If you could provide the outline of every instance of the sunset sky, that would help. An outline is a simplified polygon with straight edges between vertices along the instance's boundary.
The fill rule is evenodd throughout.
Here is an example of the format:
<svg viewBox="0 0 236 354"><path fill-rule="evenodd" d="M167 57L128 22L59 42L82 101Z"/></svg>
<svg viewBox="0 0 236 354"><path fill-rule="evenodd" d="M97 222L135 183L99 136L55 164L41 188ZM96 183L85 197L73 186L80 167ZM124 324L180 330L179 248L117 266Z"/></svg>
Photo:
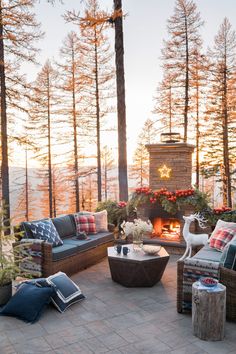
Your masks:
<svg viewBox="0 0 236 354"><path fill-rule="evenodd" d="M137 135L139 134L144 122L148 118L157 118L152 114L153 104L153 100L158 82L162 79L161 63L160 58L163 39L167 38L166 21L173 13L175 0L151 0L145 1L129 0L123 1L123 10L127 15L124 21L125 63L126 93L128 156L130 162L132 157L136 142ZM39 21L42 23L42 28L45 33L45 37L40 43L41 52L39 61L43 64L47 58L53 59L57 59L59 49L63 40L68 32L72 29L76 31L76 27L69 24L65 24L62 15L65 11L74 9L78 11L82 9L82 5L81 1L75 0L65 0L63 4L58 3L53 7L42 1L37 5L36 10ZM224 17L228 17L235 30L236 28L236 0L195 0L205 24L202 33L205 47L212 45L216 33ZM100 0L101 8L107 10L112 10L113 0ZM26 70L32 79L37 71L34 67ZM112 44L114 31L111 27L110 33Z"/></svg>

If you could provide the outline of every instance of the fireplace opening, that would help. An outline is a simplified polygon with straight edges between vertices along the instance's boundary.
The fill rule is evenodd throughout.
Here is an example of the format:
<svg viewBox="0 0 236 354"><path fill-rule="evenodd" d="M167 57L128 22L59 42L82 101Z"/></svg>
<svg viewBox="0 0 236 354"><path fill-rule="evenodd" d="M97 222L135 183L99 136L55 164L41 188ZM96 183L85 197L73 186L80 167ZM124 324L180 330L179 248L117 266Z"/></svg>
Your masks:
<svg viewBox="0 0 236 354"><path fill-rule="evenodd" d="M152 236L150 237L154 238L156 237L171 241L179 241L180 239L180 220L175 218L166 218L156 217L151 220L151 221L153 225L153 229Z"/></svg>

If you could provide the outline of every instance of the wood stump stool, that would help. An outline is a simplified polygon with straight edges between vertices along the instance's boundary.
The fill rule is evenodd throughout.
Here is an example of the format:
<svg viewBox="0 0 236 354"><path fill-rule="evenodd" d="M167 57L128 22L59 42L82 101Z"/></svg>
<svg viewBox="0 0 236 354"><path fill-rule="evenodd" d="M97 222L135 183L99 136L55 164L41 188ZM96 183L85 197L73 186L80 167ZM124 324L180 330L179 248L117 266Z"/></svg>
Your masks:
<svg viewBox="0 0 236 354"><path fill-rule="evenodd" d="M215 341L219 340L223 340L224 336L225 325L226 311L226 287L220 283L214 288L210 288L208 289L200 284L200 282L195 282L192 286L192 318L193 334L199 338L203 340Z"/></svg>

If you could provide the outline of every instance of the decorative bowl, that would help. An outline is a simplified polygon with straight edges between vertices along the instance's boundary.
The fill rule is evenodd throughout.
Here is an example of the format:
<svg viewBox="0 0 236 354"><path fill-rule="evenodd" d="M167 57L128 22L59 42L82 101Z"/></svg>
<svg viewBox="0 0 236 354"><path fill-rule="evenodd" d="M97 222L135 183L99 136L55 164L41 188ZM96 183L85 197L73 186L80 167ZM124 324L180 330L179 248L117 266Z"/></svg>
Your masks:
<svg viewBox="0 0 236 354"><path fill-rule="evenodd" d="M211 277L202 277L204 278L200 278L200 283L205 286L208 287L215 287L218 283L219 282L215 279Z"/></svg>
<svg viewBox="0 0 236 354"><path fill-rule="evenodd" d="M143 245L143 247L142 248L145 253L149 255L155 255L160 251L161 247L162 246L147 245Z"/></svg>

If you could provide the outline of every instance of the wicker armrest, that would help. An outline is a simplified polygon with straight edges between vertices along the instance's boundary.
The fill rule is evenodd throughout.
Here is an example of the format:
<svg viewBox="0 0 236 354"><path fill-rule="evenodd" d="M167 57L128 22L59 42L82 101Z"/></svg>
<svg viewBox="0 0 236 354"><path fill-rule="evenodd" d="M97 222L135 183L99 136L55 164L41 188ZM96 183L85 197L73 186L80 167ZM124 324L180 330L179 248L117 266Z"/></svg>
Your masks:
<svg viewBox="0 0 236 354"><path fill-rule="evenodd" d="M182 308L183 294L183 276L184 260L178 260L177 263L177 310L180 314L182 312Z"/></svg>
<svg viewBox="0 0 236 354"><path fill-rule="evenodd" d="M108 231L110 232L114 232L115 228L115 225L110 223L108 223Z"/></svg>
<svg viewBox="0 0 236 354"><path fill-rule="evenodd" d="M226 316L228 320L236 321L236 271L220 266L220 276L219 278L220 282L226 286Z"/></svg>

